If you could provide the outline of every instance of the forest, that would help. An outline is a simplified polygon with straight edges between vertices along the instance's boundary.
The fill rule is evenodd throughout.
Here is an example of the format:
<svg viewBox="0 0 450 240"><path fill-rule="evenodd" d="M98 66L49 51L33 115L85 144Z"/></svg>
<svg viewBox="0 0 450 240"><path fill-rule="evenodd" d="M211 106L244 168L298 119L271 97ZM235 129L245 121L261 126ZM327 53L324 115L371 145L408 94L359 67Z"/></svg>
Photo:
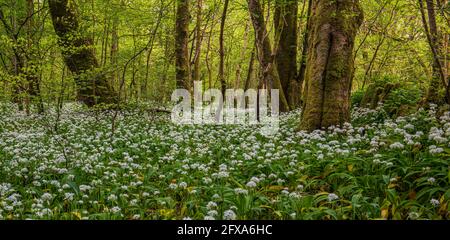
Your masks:
<svg viewBox="0 0 450 240"><path fill-rule="evenodd" d="M450 1L439 0L0 0L0 220L354 220L450 220ZM234 120L231 124L223 119L230 117Z"/></svg>

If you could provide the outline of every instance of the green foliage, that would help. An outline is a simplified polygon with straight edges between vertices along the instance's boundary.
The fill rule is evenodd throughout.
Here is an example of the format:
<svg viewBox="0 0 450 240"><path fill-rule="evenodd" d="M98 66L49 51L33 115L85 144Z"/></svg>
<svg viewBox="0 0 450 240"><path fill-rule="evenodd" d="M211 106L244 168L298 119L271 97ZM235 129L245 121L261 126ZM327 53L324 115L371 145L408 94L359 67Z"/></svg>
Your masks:
<svg viewBox="0 0 450 240"><path fill-rule="evenodd" d="M300 112L294 112L282 117L280 131L275 139L260 136L257 126L202 125L198 126L175 125L167 121L167 115L156 121L145 111L156 106L148 102L147 106L133 103L115 116L115 111L87 112L76 105L64 105L57 131L52 128L57 118L53 110L44 117L29 118L5 106L0 119L0 191L0 219L182 219L186 217L194 219L299 219L306 220L327 219L332 220L355 219L449 219L450 185L448 159L450 152L448 144L450 112L438 119L433 108L429 111L422 110L405 117L346 125L345 128L307 134L294 132ZM353 109L354 119L367 115L367 109ZM116 131L111 131L113 118Z"/></svg>
<svg viewBox="0 0 450 240"><path fill-rule="evenodd" d="M411 110L415 108L423 96L423 91L413 84L402 82L398 76L386 75L377 75L370 79L370 85L364 90L358 90L352 94L352 102L353 106L369 107L373 109L377 108L379 104L383 104L383 110L391 116L395 116L408 114Z"/></svg>
<svg viewBox="0 0 450 240"><path fill-rule="evenodd" d="M363 98L365 93L364 90L358 90L354 92L353 92L351 96L351 100L352 106L357 107L359 106Z"/></svg>
<svg viewBox="0 0 450 240"><path fill-rule="evenodd" d="M394 113L399 114L403 107L409 108L413 108L417 106L418 102L422 99L422 91L416 87L412 86L406 86L404 87L393 90L385 100L384 103L385 110L390 113Z"/></svg>

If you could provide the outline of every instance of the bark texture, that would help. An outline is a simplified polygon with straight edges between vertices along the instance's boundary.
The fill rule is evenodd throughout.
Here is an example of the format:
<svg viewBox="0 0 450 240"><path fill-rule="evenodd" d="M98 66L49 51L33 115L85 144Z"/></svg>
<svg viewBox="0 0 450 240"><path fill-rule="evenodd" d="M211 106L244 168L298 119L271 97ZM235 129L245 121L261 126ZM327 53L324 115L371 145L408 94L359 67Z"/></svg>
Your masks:
<svg viewBox="0 0 450 240"><path fill-rule="evenodd" d="M221 91L223 96L225 96L225 93L227 88L227 84L225 76L225 61L224 36L225 25L226 21L229 2L229 0L225 0L221 19L220 31L219 42L219 53L220 57L219 70L219 78L221 85Z"/></svg>
<svg viewBox="0 0 450 240"><path fill-rule="evenodd" d="M435 8L436 6L434 0L426 0L426 7L428 18L428 23L425 14L423 0L419 0L419 5L422 17L424 27L431 50L433 54L432 72L432 76L427 96L427 102L430 103L440 104L443 103L443 99L439 94L441 89L445 86L446 92L445 99L447 103L450 103L450 93L446 84L446 78L442 60L443 58L443 46L441 36L439 32L437 24Z"/></svg>
<svg viewBox="0 0 450 240"><path fill-rule="evenodd" d="M197 0L197 7L196 28L196 38L195 45L196 43L195 51L194 66L193 77L194 81L200 81L201 79L201 72L200 59L202 43L203 39L203 35L201 27L202 27L202 17L203 0Z"/></svg>
<svg viewBox="0 0 450 240"><path fill-rule="evenodd" d="M192 85L191 80L190 67L189 52L188 48L189 36L189 24L190 20L189 5L189 0L177 0L176 26L175 46L176 64L176 82L177 88L181 88L191 90Z"/></svg>
<svg viewBox="0 0 450 240"><path fill-rule="evenodd" d="M262 82L266 83L268 88L279 89L280 103L280 111L289 111L289 105L285 96L280 80L277 69L274 65L274 54L272 53L272 49L263 14L261 6L258 0L248 0L248 3L250 14L255 32L256 38L256 44L258 52L258 58L262 72Z"/></svg>
<svg viewBox="0 0 450 240"><path fill-rule="evenodd" d="M77 85L78 100L90 107L102 103L116 103L117 97L113 89L107 79L106 75L99 70L99 64L94 52L93 41L90 37L85 36L80 32L79 21L77 14L77 7L73 0L49 0L49 6L53 24L56 33L59 38L59 43L65 63L73 74Z"/></svg>
<svg viewBox="0 0 450 240"><path fill-rule="evenodd" d="M293 96L294 98L295 105L296 107L300 107L302 105L303 101L302 102L303 96L303 87L305 80L306 69L307 65L308 43L311 21L310 22L312 7L312 0L308 0L307 20L306 23L305 29L303 33L302 51L300 59L299 70L297 74L296 81L295 83L298 85L299 93Z"/></svg>
<svg viewBox="0 0 450 240"><path fill-rule="evenodd" d="M277 44L276 60L277 68L282 87L288 102L291 109L295 108L295 95L300 95L298 87L295 83L297 72L297 19L298 5L297 0L277 0L275 4L274 22L276 34Z"/></svg>
<svg viewBox="0 0 450 240"><path fill-rule="evenodd" d="M358 0L337 0L333 1L325 0L318 0L313 2L312 8L311 27L306 74L305 105L302 116L300 127L301 130L311 131L332 126L340 126L350 120L350 89L354 63L353 56L354 40L363 19L363 13Z"/></svg>

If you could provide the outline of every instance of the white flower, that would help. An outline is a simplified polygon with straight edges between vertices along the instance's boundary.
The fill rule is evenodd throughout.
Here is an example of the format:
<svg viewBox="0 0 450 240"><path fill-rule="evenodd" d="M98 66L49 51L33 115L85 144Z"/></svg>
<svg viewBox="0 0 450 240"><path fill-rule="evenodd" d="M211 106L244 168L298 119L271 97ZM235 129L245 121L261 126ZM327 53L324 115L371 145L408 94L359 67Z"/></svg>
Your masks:
<svg viewBox="0 0 450 240"><path fill-rule="evenodd" d="M237 189L234 189L235 194L240 195L246 195L248 194L248 190L243 189L239 188L235 188Z"/></svg>
<svg viewBox="0 0 450 240"><path fill-rule="evenodd" d="M432 184L433 183L435 183L436 179L432 177L431 177L427 179L428 182Z"/></svg>
<svg viewBox="0 0 450 240"><path fill-rule="evenodd" d="M169 186L169 188L173 190L177 189L178 185L174 183L171 183Z"/></svg>
<svg viewBox="0 0 450 240"><path fill-rule="evenodd" d="M250 188L255 188L257 185L254 181L250 181L245 185Z"/></svg>
<svg viewBox="0 0 450 240"><path fill-rule="evenodd" d="M116 201L117 200L117 196L113 194L109 195L111 196L108 196L107 200L112 201Z"/></svg>
<svg viewBox="0 0 450 240"><path fill-rule="evenodd" d="M117 206L116 206L112 208L111 209L112 214L113 213L117 213L121 211L121 208Z"/></svg>
<svg viewBox="0 0 450 240"><path fill-rule="evenodd" d="M212 199L220 200L221 196L220 198L219 194L214 194L212 197Z"/></svg>
<svg viewBox="0 0 450 240"><path fill-rule="evenodd" d="M44 193L41 197L42 200L44 201L48 201L52 200L53 197L52 194L48 193Z"/></svg>
<svg viewBox="0 0 450 240"><path fill-rule="evenodd" d="M281 185L286 182L285 181L284 179L277 179L277 183L280 185Z"/></svg>
<svg viewBox="0 0 450 240"><path fill-rule="evenodd" d="M431 199L430 202L434 207L438 207L440 204L439 200L435 199Z"/></svg>
<svg viewBox="0 0 450 240"><path fill-rule="evenodd" d="M213 209L217 207L217 203L211 201L209 202L208 203L206 207L208 208L206 209Z"/></svg>
<svg viewBox="0 0 450 240"><path fill-rule="evenodd" d="M330 201L331 202L332 201L340 199L339 198L336 194L332 193L331 192L328 196L328 201Z"/></svg>
<svg viewBox="0 0 450 240"><path fill-rule="evenodd" d="M404 147L404 145L399 142L396 142L390 145L390 149L403 149Z"/></svg>
<svg viewBox="0 0 450 240"><path fill-rule="evenodd" d="M410 130L414 130L415 126L414 128L414 125L410 124L406 124L404 127L404 129Z"/></svg>
<svg viewBox="0 0 450 240"><path fill-rule="evenodd" d="M260 181L260 179L256 177L252 177L250 180L256 183L259 183Z"/></svg>
<svg viewBox="0 0 450 240"><path fill-rule="evenodd" d="M443 148L439 148L433 145L429 147L429 153L433 155L439 154L445 151L444 150Z"/></svg>
<svg viewBox="0 0 450 240"><path fill-rule="evenodd" d="M181 182L181 184L180 182L178 186L181 188L186 188L187 187L187 183L185 182Z"/></svg>
<svg viewBox="0 0 450 240"><path fill-rule="evenodd" d="M232 210L226 210L223 214L223 215L224 220L235 220L237 216L236 215L234 211Z"/></svg>
<svg viewBox="0 0 450 240"><path fill-rule="evenodd" d="M217 175L218 178L228 178L229 177L229 173L225 171L220 171Z"/></svg>
<svg viewBox="0 0 450 240"><path fill-rule="evenodd" d="M72 193L65 193L65 195L64 199L70 201L72 201L74 198L74 194Z"/></svg>
<svg viewBox="0 0 450 240"><path fill-rule="evenodd" d="M296 187L298 191L303 191L304 187L304 186L300 184L301 185L299 185Z"/></svg>
<svg viewBox="0 0 450 240"><path fill-rule="evenodd" d="M295 192L293 192L289 194L289 197L292 198L297 199L301 198L301 195Z"/></svg>
<svg viewBox="0 0 450 240"><path fill-rule="evenodd" d="M205 216L204 219L205 220L215 220L215 218L211 216L207 215L209 216Z"/></svg>
<svg viewBox="0 0 450 240"><path fill-rule="evenodd" d="M80 185L79 188L81 192L85 192L90 190L92 188L90 186L84 185Z"/></svg>

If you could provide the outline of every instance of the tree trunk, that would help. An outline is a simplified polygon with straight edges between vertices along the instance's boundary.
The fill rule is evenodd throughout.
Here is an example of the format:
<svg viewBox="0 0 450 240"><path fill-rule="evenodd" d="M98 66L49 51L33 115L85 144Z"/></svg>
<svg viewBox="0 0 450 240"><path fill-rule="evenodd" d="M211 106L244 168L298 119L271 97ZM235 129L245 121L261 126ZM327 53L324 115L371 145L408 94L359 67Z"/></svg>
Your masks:
<svg viewBox="0 0 450 240"><path fill-rule="evenodd" d="M262 82L268 83L268 88L273 88L279 90L280 104L280 111L284 112L289 111L289 105L285 96L276 67L274 67L274 57L265 22L261 6L258 0L247 0L248 2L249 10L255 32L256 38L256 44L258 51L258 58L262 72ZM263 86L260 83L259 86Z"/></svg>
<svg viewBox="0 0 450 240"><path fill-rule="evenodd" d="M296 83L298 86L299 92L295 97L295 103L296 107L300 107L302 103L303 92L303 86L305 81L305 77L307 62L308 47L308 43L310 28L311 23L310 18L311 18L312 0L309 0L308 3L307 17L306 26L303 35L302 51L300 61L300 65L299 70L297 74L297 79Z"/></svg>
<svg viewBox="0 0 450 240"><path fill-rule="evenodd" d="M274 22L277 42L276 51L276 60L277 68L282 87L291 109L295 108L295 100L294 95L299 94L298 90L294 88L295 83L294 83L297 72L297 17L298 7L297 0L285 0L281 1L275 1L275 7Z"/></svg>
<svg viewBox="0 0 450 240"><path fill-rule="evenodd" d="M248 46L249 40L249 30L251 22L250 24L248 21L245 27L245 31L243 39L244 42L240 52L239 61L239 62L236 69L236 75L235 79L234 88L237 89L241 88L241 82L242 66L246 58L245 54L246 54Z"/></svg>
<svg viewBox="0 0 450 240"><path fill-rule="evenodd" d="M77 85L78 100L90 107L102 103L115 103L117 100L116 95L110 85L105 74L99 71L99 64L94 53L93 40L89 37L82 36L79 27L79 20L76 12L77 10L74 1L64 0L49 0L49 6L53 24L55 31L59 38L59 43L65 63L73 74Z"/></svg>
<svg viewBox="0 0 450 240"><path fill-rule="evenodd" d="M426 7L428 14L428 22L427 22L424 9L423 0L419 0L420 9L425 32L427 36L428 41L433 54L432 76L427 96L427 102L437 104L442 103L442 99L439 94L439 93L443 86L445 86L446 79L440 59L442 55L441 51L442 45L439 39L439 35L437 25L434 0L426 0ZM450 96L447 87L446 97L447 103L450 99Z"/></svg>
<svg viewBox="0 0 450 240"><path fill-rule="evenodd" d="M219 76L221 87L222 95L225 96L225 94L227 87L224 70L224 59L225 55L224 44L224 32L227 13L229 2L229 0L225 0L221 20L220 32L219 43L220 47L219 48L220 61L219 66Z"/></svg>
<svg viewBox="0 0 450 240"><path fill-rule="evenodd" d="M244 86L244 91L247 91L250 87L253 74L254 69L255 51L256 51L255 48L253 48L250 59L248 68L246 80Z"/></svg>
<svg viewBox="0 0 450 240"><path fill-rule="evenodd" d="M112 22L113 20L113 23L111 35L111 39L110 58L110 65L111 63L113 69L112 70L111 76L112 82L112 86L118 86L119 84L119 74L117 70L118 66L118 59L117 55L119 50L119 35L118 30L119 20L118 16L114 16Z"/></svg>
<svg viewBox="0 0 450 240"><path fill-rule="evenodd" d="M201 70L200 66L201 48L203 39L203 35L201 27L202 25L202 9L203 5L202 0L197 0L197 5L196 34L196 45L195 49L194 68L193 75L194 81L199 81L201 80L200 71Z"/></svg>
<svg viewBox="0 0 450 240"><path fill-rule="evenodd" d="M306 80L307 88L305 94L306 101L302 116L300 127L301 130L311 131L332 126L341 126L346 122L350 122L350 89L354 63L353 56L354 41L358 30L363 21L363 14L358 0L337 0L333 1L323 0L318 0L313 2L311 21L311 29L309 41L308 60L306 72Z"/></svg>
<svg viewBox="0 0 450 240"><path fill-rule="evenodd" d="M177 0L176 27L175 45L176 65L176 82L177 88L182 88L191 91L191 80L190 67L188 46L189 38L189 24L190 20L189 5L189 0Z"/></svg>
<svg viewBox="0 0 450 240"><path fill-rule="evenodd" d="M34 36L35 27L34 14L34 0L27 0L27 16L28 20L26 24L27 32L27 46L28 50L27 57L27 61L26 76L28 87L28 95L31 101L37 103L38 113L44 113L44 108L40 88L40 83L38 75L36 63L37 59L37 54L35 49L35 45L38 44Z"/></svg>

